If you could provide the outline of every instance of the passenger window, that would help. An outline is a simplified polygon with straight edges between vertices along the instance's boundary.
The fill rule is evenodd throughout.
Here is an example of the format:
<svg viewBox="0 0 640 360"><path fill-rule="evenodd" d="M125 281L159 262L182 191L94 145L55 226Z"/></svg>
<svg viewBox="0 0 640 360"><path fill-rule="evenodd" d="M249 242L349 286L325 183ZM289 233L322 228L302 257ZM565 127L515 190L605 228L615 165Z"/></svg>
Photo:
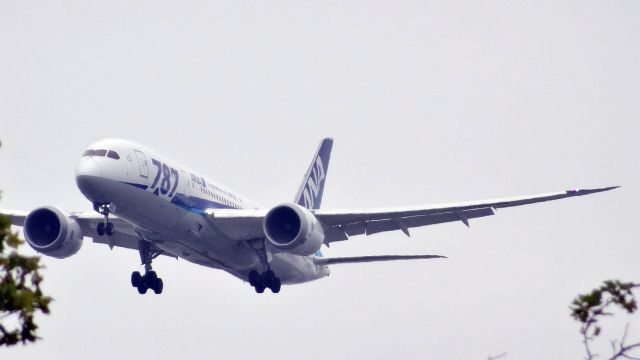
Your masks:
<svg viewBox="0 0 640 360"><path fill-rule="evenodd" d="M120 160L120 158L117 152L113 151L108 151L107 156L107 157L118 160L119 158Z"/></svg>
<svg viewBox="0 0 640 360"><path fill-rule="evenodd" d="M86 150L83 154L83 156L93 156L95 152L94 150L90 149L88 150Z"/></svg>
<svg viewBox="0 0 640 360"><path fill-rule="evenodd" d="M100 150L95 150L94 152L94 156L105 156L107 152L107 150L103 149L98 149Z"/></svg>

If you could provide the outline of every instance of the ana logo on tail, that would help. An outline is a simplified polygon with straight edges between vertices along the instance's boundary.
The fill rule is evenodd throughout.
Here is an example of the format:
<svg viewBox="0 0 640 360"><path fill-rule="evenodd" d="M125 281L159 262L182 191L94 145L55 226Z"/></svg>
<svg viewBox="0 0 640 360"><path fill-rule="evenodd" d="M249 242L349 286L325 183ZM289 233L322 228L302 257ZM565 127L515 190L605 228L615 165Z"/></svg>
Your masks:
<svg viewBox="0 0 640 360"><path fill-rule="evenodd" d="M294 201L299 205L309 209L315 209L320 208L322 202L323 190L328 169L333 142L333 138L324 138L320 143L316 152L300 184Z"/></svg>
<svg viewBox="0 0 640 360"><path fill-rule="evenodd" d="M315 200L322 189L321 183L324 181L325 177L324 165L323 164L320 155L316 159L312 172L309 177L305 185L303 193L303 199L305 208L309 209L314 208Z"/></svg>

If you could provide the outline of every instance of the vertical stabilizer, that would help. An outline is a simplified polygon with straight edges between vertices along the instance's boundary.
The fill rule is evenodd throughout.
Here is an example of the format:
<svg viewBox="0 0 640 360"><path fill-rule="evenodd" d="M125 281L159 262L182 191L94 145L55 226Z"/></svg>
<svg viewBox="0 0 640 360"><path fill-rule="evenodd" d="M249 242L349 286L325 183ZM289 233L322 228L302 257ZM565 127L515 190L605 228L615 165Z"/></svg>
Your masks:
<svg viewBox="0 0 640 360"><path fill-rule="evenodd" d="M321 204L324 186L329 164L330 156L333 144L333 138L324 138L321 142L315 155L305 175L294 200L297 204L309 209L316 209L320 208Z"/></svg>

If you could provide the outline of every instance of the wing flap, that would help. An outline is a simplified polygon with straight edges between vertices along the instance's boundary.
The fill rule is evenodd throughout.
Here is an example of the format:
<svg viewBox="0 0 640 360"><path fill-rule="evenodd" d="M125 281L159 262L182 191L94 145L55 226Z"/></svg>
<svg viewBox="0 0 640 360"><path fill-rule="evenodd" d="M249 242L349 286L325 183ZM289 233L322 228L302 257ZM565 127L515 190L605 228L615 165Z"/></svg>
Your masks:
<svg viewBox="0 0 640 360"><path fill-rule="evenodd" d="M267 210L248 210L226 209L209 209L205 211L205 216L209 223L215 227L229 238L235 240L250 240L258 238L264 238L264 233L262 227L263 218L266 214Z"/></svg>
<svg viewBox="0 0 640 360"><path fill-rule="evenodd" d="M366 234L369 235L387 231L402 230L401 224L404 224L408 228L412 228L429 225L458 221L463 221L467 219L475 218L494 215L492 208L483 208L479 209L468 210L460 212L460 213L465 215L461 219L460 215L453 212L420 216L414 216L399 218L394 218L383 220L377 220L367 223L366 228Z"/></svg>
<svg viewBox="0 0 640 360"><path fill-rule="evenodd" d="M102 244L106 244L111 248L116 247L120 247L138 251L139 247L139 237L135 236L136 237L122 233L116 232L110 236L96 236L92 238L94 243Z"/></svg>

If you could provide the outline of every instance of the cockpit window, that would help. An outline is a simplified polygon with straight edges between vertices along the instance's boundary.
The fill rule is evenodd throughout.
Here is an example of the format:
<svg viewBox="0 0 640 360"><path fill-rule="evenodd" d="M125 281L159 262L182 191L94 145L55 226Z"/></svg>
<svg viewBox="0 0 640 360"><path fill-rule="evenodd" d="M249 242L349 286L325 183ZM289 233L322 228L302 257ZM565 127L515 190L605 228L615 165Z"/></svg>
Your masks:
<svg viewBox="0 0 640 360"><path fill-rule="evenodd" d="M112 150L100 149L96 150L92 149L87 149L83 154L83 156L87 156L94 157L92 156L102 157L106 156L112 159L119 160L120 158L119 154L116 152Z"/></svg>
<svg viewBox="0 0 640 360"><path fill-rule="evenodd" d="M119 158L120 160L120 158L117 152L113 151L110 150L109 152L108 150L107 157L118 160Z"/></svg>

